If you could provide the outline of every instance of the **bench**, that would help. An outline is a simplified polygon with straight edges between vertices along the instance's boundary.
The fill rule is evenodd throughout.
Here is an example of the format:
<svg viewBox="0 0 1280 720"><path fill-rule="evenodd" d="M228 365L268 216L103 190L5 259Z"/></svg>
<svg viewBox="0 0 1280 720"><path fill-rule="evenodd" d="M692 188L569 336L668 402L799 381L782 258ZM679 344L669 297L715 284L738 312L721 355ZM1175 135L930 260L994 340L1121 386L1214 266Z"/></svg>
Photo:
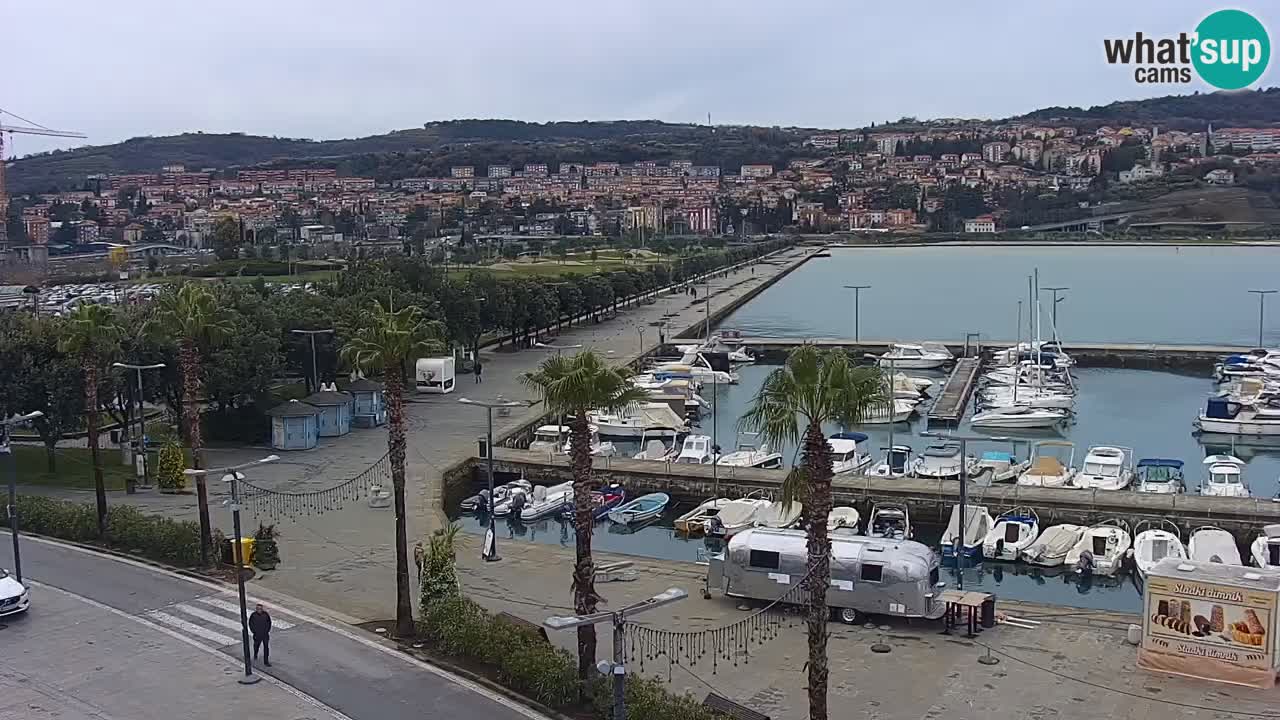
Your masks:
<svg viewBox="0 0 1280 720"><path fill-rule="evenodd" d="M537 635L545 642L550 642L545 628L532 622L506 612L500 612L495 616L501 620L507 622L521 629L526 630Z"/></svg>
<svg viewBox="0 0 1280 720"><path fill-rule="evenodd" d="M715 693L709 693L702 704L714 712L723 715L739 720L771 720L768 716L735 702Z"/></svg>

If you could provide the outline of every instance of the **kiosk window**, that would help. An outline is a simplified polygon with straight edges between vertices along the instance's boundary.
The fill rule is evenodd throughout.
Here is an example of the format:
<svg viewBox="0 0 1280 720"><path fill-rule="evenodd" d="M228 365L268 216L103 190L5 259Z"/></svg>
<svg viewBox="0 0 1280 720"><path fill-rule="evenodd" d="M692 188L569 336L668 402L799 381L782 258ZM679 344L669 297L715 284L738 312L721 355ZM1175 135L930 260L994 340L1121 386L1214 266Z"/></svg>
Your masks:
<svg viewBox="0 0 1280 720"><path fill-rule="evenodd" d="M780 554L777 552L758 550L750 550L749 564L753 567L775 570L779 569L780 561Z"/></svg>

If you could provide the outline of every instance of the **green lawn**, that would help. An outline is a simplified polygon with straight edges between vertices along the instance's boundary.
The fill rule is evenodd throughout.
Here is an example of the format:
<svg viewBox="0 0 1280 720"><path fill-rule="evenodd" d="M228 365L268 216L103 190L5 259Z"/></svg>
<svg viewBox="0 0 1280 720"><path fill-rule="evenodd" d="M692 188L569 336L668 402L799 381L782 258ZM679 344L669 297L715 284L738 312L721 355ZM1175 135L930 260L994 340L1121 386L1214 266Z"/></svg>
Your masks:
<svg viewBox="0 0 1280 720"><path fill-rule="evenodd" d="M86 448L60 448L55 450L56 473L48 473L46 451L43 446L14 444L10 447L16 460L18 483L24 485L41 485L80 489L94 489L94 480L90 451ZM99 455L103 464L105 486L109 490L124 490L126 479L133 473L133 468L121 464L118 448L102 448ZM3 480L7 482L8 467L0 470L4 475Z"/></svg>

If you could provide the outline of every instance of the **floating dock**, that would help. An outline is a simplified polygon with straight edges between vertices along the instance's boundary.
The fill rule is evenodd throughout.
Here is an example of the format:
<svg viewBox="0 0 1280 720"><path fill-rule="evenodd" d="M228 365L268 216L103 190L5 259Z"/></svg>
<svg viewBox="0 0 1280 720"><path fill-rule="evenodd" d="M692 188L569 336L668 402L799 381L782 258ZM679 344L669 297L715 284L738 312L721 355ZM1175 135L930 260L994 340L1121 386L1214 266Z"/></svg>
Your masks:
<svg viewBox="0 0 1280 720"><path fill-rule="evenodd" d="M1018 507L1033 507L1044 525L1067 523L1090 525L1109 518L1118 518L1132 524L1145 519L1167 519L1178 525L1186 538L1192 529L1209 524L1231 531L1243 543L1251 542L1265 524L1280 523L1280 503L1260 498L1228 498L1060 488L1023 487L1015 484L978 485L969 483L969 503L986 506L992 515ZM595 458L593 474L599 483L620 482L633 495L655 492L667 493L680 504L697 503L714 496L741 497L752 493L776 498L787 470L717 467L714 477L711 465L686 465L616 458ZM882 478L840 474L832 480L836 504L855 506L867 518L874 503L884 501L907 504L915 521L945 525L953 505L959 502L959 481L912 478ZM537 484L554 484L572 479L567 456L496 447L494 454L495 472L508 478L524 477ZM472 457L469 466L446 478L452 504L471 493L484 476L485 460Z"/></svg>
<svg viewBox="0 0 1280 720"><path fill-rule="evenodd" d="M931 426L935 424L958 424L964 414L976 383L981 365L979 358L965 357L957 361L941 393L928 414L928 420Z"/></svg>

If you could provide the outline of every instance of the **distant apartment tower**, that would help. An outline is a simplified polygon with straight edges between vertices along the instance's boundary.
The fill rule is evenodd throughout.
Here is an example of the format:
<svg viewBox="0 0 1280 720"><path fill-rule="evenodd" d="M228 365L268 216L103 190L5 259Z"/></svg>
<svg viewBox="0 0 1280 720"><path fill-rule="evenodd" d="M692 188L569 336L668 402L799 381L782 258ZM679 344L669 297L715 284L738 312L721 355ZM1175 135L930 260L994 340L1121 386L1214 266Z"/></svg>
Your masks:
<svg viewBox="0 0 1280 720"><path fill-rule="evenodd" d="M1280 128L1223 128L1211 130L1211 136L1210 141L1215 151L1230 145L1234 149L1248 149L1256 151L1280 149Z"/></svg>
<svg viewBox="0 0 1280 720"><path fill-rule="evenodd" d="M453 178L474 178L474 166L453 166L450 170L450 176Z"/></svg>
<svg viewBox="0 0 1280 720"><path fill-rule="evenodd" d="M31 244L40 245L44 245L48 243L50 232L50 222L47 218L38 216L24 218L24 224L28 240Z"/></svg>
<svg viewBox="0 0 1280 720"><path fill-rule="evenodd" d="M512 169L510 165L489 165L487 169L487 174L489 178L507 178L512 176Z"/></svg>
<svg viewBox="0 0 1280 720"><path fill-rule="evenodd" d="M964 221L964 233L995 233L996 227L994 217L990 215L982 215Z"/></svg>
<svg viewBox="0 0 1280 720"><path fill-rule="evenodd" d="M771 177L774 171L772 165L766 164L749 164L740 166L740 176L743 178L763 179Z"/></svg>
<svg viewBox="0 0 1280 720"><path fill-rule="evenodd" d="M162 167L162 173L186 173L185 165L181 164L169 164Z"/></svg>
<svg viewBox="0 0 1280 720"><path fill-rule="evenodd" d="M1011 146L1009 143L1001 141L996 141L987 143L982 146L982 155L983 159L990 163L998 163L1003 161L1006 155L1010 154Z"/></svg>
<svg viewBox="0 0 1280 720"><path fill-rule="evenodd" d="M549 169L547 164L543 163L531 163L525 165L524 170L525 177L546 177L549 173Z"/></svg>

